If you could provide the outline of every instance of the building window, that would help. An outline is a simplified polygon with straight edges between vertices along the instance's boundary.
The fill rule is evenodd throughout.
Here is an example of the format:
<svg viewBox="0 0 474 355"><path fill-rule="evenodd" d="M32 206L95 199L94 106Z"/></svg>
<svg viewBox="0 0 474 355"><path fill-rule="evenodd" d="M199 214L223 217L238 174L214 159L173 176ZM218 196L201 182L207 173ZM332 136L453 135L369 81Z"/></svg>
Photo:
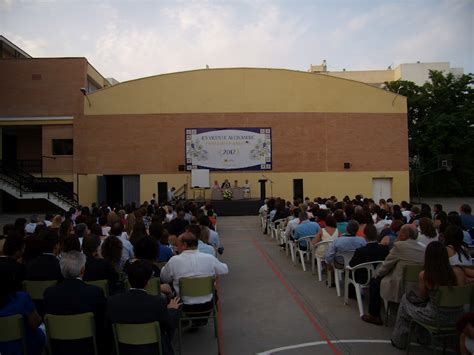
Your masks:
<svg viewBox="0 0 474 355"><path fill-rule="evenodd" d="M53 139L52 142L52 155L73 155L73 139Z"/></svg>

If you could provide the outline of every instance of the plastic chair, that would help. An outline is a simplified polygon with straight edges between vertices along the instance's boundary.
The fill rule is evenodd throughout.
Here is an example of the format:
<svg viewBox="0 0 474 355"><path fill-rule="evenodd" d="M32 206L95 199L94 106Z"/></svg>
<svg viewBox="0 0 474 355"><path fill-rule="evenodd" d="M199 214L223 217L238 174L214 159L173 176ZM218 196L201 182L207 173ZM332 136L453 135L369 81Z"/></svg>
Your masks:
<svg viewBox="0 0 474 355"><path fill-rule="evenodd" d="M314 236L306 236L295 240L296 250L296 256L298 253L300 257L300 261L304 272L306 271L305 258L305 256L308 260L311 255L312 250L311 246L311 242L314 238ZM302 241L305 246L306 244L306 249L302 249L300 245Z"/></svg>
<svg viewBox="0 0 474 355"><path fill-rule="evenodd" d="M215 289L214 282L214 277L209 276L205 277L182 278L179 280L180 297L197 297L212 294L212 307L209 311L195 312L183 312L182 316L179 321L179 329L178 333L179 337L179 351L182 352L182 322L196 320L213 319L214 323L214 334L217 340L217 345L218 353L220 348L219 344L217 310L214 294Z"/></svg>
<svg viewBox="0 0 474 355"><path fill-rule="evenodd" d="M316 261L318 272L318 281L322 282L322 261L324 261L324 258L320 258L316 255L316 251L320 245L327 245L327 249L330 249L329 248L333 242L334 241L322 241L312 246L312 272L314 275L315 271L315 259Z"/></svg>
<svg viewBox="0 0 474 355"><path fill-rule="evenodd" d="M274 238L279 245L280 243L281 238L280 236L282 227L284 227L286 223L287 219L285 218L280 218L282 219L275 220L273 223L273 228L271 229L272 233L272 239Z"/></svg>
<svg viewBox="0 0 474 355"><path fill-rule="evenodd" d="M360 264L353 267L346 266L344 292L344 302L347 306L348 302L348 294L349 284L353 285L355 289L359 311L360 317L364 316L364 308L362 300L362 289L369 287L371 279L372 279L376 269L384 261L374 261ZM366 282L358 283L355 280L355 273L359 270L366 270L367 276Z"/></svg>
<svg viewBox="0 0 474 355"><path fill-rule="evenodd" d="M85 281L85 283L89 285L93 285L98 287L102 289L106 298L108 298L110 293L109 292L109 284L108 280L105 279L103 280Z"/></svg>
<svg viewBox="0 0 474 355"><path fill-rule="evenodd" d="M149 322L151 323L132 324L112 323L116 350L117 355L120 355L119 343L130 345L138 345L157 344L158 352L161 355L163 354L162 347L160 326L158 322Z"/></svg>
<svg viewBox="0 0 474 355"><path fill-rule="evenodd" d="M340 285L340 281L342 281L342 275L345 271L345 269L348 265L349 262L352 258L355 251L356 250L350 250L352 251L338 252L336 255L334 261L338 258L343 258L344 265L342 268L338 268L334 267L334 280L336 286L337 296L340 297L341 295ZM333 265L334 266L334 262Z"/></svg>
<svg viewBox="0 0 474 355"><path fill-rule="evenodd" d="M459 309L470 303L471 295L473 289L471 285L467 285L463 286L457 286L453 287L441 286L437 292L435 303L438 309ZM446 338L454 336L457 336L457 331L455 322L449 326L441 323L438 313L434 324L428 324L418 320L412 319L410 322L410 330L408 334L407 347L407 354L409 354L410 343L412 335L416 326L424 327L430 334L433 353L436 353L435 339L439 338L443 338L443 353L445 353L446 347Z"/></svg>
<svg viewBox="0 0 474 355"><path fill-rule="evenodd" d="M422 264L413 264L411 265L405 265L403 271L402 282L404 285L406 290L407 283L415 283L417 284L419 280L419 276L420 272L424 269ZM397 304L397 303L390 301L385 300L383 300L386 313L385 326L388 326L388 324L390 313L390 305L393 304Z"/></svg>
<svg viewBox="0 0 474 355"><path fill-rule="evenodd" d="M94 350L94 354L98 354L97 349L94 317L93 313L89 312L85 313L72 315L57 315L45 314L45 326L49 344L51 344L51 340L77 340L81 339L92 338ZM49 350L50 355L53 355L52 347L50 345Z"/></svg>
<svg viewBox="0 0 474 355"><path fill-rule="evenodd" d="M21 341L22 344L23 354L27 355L26 338L24 335L25 331L23 317L18 314L10 316L4 317L0 317L0 342L17 341Z"/></svg>
<svg viewBox="0 0 474 355"><path fill-rule="evenodd" d="M32 299L33 300L43 300L44 298L44 291L49 287L53 286L57 284L57 280L37 281L26 280L24 281L23 282L23 287L24 291L28 293Z"/></svg>

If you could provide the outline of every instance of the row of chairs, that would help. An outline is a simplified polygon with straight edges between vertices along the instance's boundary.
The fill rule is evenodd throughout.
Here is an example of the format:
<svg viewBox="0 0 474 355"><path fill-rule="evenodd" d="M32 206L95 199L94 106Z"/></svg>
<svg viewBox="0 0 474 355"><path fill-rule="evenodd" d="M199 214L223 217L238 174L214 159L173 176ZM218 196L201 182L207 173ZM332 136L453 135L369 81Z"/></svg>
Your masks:
<svg viewBox="0 0 474 355"><path fill-rule="evenodd" d="M92 338L95 354L97 354L97 348L94 318L92 312L75 315L56 315L46 314L44 318L46 333L50 343L54 340L74 340ZM119 344L141 345L158 343L158 354L162 354L160 326L158 322L140 324L112 324L113 328L116 351L120 354ZM7 317L0 317L0 342L15 341L21 340L24 354L27 354L25 338L24 322L21 315L14 315ZM201 277L197 278L180 278L180 292L182 297L197 297L215 293L215 281L213 277ZM214 334L217 339L217 349L219 349L217 305L213 296L213 305L211 311L199 312L183 312L179 322L178 336L179 340L179 351L182 351L182 338L183 322L202 319L211 319L214 324ZM24 281L25 291L30 293L33 300L43 300L43 293L46 288L54 285L57 281ZM159 295L159 278L152 278L146 290L152 294ZM102 288L108 294L108 284L107 280L87 282ZM51 347L47 351L53 355Z"/></svg>
<svg viewBox="0 0 474 355"><path fill-rule="evenodd" d="M364 315L363 291L368 288L377 268L381 265L382 261L369 262L350 267L348 264L353 255L354 251L350 251L343 253L338 253L336 257L341 265L341 268L334 268L334 273L327 273L327 283L330 288L333 276L337 294L341 296L340 282L344 279L344 305L349 303L348 291L350 284L354 286L360 316ZM323 259L318 257L315 252L319 246L326 245L326 250L333 243L329 241L320 242L313 246L311 244L312 237L300 238L297 243L286 237L285 232L287 220L283 219L271 222L262 217L262 230L265 225L270 231L270 236L280 245L285 245L288 257L288 250L295 266L298 255L304 272L306 269L306 262L311 259L311 267L313 275L317 266L318 280L322 282ZM474 308L474 284L449 288L441 286L437 294L436 306L445 309L462 307L470 303L471 312ZM437 319L435 326L412 320L410 324L410 335L408 340L407 355L410 350L410 342L416 326L423 327L430 333L432 348L435 352L435 340L439 338L444 340L456 334L456 328L452 326L445 326ZM423 269L423 265L406 265L404 269L403 278L404 285L418 283L419 274ZM394 304L384 300L386 318L384 323L388 326L389 317ZM356 282L355 274L360 271L365 272L366 276L362 282ZM443 353L447 343L443 341ZM300 247L301 240L306 247Z"/></svg>

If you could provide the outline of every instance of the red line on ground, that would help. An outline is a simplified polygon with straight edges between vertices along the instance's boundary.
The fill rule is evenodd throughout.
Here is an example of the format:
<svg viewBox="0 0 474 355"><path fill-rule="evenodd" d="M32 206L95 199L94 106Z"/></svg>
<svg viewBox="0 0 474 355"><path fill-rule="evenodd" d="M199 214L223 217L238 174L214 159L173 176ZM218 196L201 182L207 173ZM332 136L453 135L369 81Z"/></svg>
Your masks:
<svg viewBox="0 0 474 355"><path fill-rule="evenodd" d="M218 345L218 351L219 355L223 355L223 343L222 322L222 317L221 312L222 314L220 287L220 280L221 279L217 278L216 283L216 288L218 296L217 299L217 311L218 331L218 340L219 338Z"/></svg>
<svg viewBox="0 0 474 355"><path fill-rule="evenodd" d="M335 355L340 355L339 351L336 347L331 341L318 322L314 316L307 308L301 300L299 296L295 293L289 285L284 277L280 272L277 267L269 257L265 251L256 240L257 239L252 239L252 242L277 277L283 285L291 295L297 304L310 321L315 329L332 350Z"/></svg>

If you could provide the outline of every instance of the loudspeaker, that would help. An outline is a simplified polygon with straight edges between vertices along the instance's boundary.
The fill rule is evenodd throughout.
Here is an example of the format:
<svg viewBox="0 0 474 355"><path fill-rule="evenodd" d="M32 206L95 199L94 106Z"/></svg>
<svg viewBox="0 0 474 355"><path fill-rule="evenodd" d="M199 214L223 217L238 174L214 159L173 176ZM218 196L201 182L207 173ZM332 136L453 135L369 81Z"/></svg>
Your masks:
<svg viewBox="0 0 474 355"><path fill-rule="evenodd" d="M344 162L344 169L350 169L351 167L351 163L349 162Z"/></svg>
<svg viewBox="0 0 474 355"><path fill-rule="evenodd" d="M178 165L178 171L185 171L185 166L183 165Z"/></svg>

